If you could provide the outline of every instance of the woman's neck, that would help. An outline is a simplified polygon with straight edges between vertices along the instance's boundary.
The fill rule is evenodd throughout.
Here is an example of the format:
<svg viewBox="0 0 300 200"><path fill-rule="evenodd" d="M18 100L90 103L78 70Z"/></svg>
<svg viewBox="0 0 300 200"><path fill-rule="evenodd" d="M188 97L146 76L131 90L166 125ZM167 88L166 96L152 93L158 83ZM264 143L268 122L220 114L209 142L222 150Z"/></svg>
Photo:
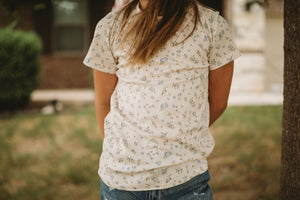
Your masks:
<svg viewBox="0 0 300 200"><path fill-rule="evenodd" d="M143 11L145 9L148 3L148 0L139 0L140 7Z"/></svg>

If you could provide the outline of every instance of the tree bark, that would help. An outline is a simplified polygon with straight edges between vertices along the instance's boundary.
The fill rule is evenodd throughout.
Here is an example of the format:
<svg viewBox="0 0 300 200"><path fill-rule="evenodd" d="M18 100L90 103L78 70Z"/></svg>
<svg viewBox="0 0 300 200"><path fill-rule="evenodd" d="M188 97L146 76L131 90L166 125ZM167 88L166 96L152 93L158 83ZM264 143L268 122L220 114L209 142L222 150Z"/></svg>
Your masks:
<svg viewBox="0 0 300 200"><path fill-rule="evenodd" d="M280 188L280 200L295 200L300 198L300 53L300 1L290 0L284 0L284 51L285 52L284 59L284 94L283 117L282 146L281 173Z"/></svg>

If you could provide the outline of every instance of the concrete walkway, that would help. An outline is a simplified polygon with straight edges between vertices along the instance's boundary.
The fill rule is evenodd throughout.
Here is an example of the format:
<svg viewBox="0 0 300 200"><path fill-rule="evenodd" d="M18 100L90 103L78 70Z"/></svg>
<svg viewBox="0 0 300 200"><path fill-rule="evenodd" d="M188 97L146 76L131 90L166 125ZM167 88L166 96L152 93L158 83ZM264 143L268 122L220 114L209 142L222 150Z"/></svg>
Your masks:
<svg viewBox="0 0 300 200"><path fill-rule="evenodd" d="M85 89L87 90L37 90L33 92L31 98L33 102L49 102L52 100L57 100L63 103L94 103L94 94L93 90ZM245 93L239 92L231 92L229 99L229 106L240 105L280 105L283 101L283 97L281 93L266 93L258 92L254 93L244 92Z"/></svg>
<svg viewBox="0 0 300 200"><path fill-rule="evenodd" d="M89 89L72 89L68 90L36 90L32 93L31 98L31 100L35 102L45 102L53 100L57 100L62 102L65 103L93 103L94 101L94 94L93 90Z"/></svg>
<svg viewBox="0 0 300 200"><path fill-rule="evenodd" d="M230 106L241 105L282 105L283 103L283 95L280 93L236 93L232 92L229 97L229 98L228 102Z"/></svg>

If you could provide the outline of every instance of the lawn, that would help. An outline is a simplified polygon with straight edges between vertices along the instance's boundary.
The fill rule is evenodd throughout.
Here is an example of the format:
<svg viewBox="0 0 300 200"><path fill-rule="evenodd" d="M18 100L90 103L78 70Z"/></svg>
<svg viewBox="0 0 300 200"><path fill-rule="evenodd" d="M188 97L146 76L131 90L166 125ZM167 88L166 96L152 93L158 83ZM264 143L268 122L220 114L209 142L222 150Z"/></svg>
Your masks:
<svg viewBox="0 0 300 200"><path fill-rule="evenodd" d="M211 184L214 194L215 200L274 200L278 199L279 191L281 142L282 116L282 106L266 106L262 107L259 106L255 107L229 107L225 113L213 126L211 131L216 141L216 146L213 153L209 158L209 165L212 176Z"/></svg>
<svg viewBox="0 0 300 200"><path fill-rule="evenodd" d="M9 116L0 113L0 200L69 200L73 199L88 200L99 199L99 179L97 175L98 161L101 150L101 141L96 122L93 106L87 106L77 109L67 109L63 112L55 115L42 115L37 112L23 112ZM216 141L216 147L209 159L210 171L212 178L210 183L216 200L260 200L277 199L279 188L280 154L281 136L281 118L282 106L250 106L248 107L229 107L224 114L212 127L211 131Z"/></svg>

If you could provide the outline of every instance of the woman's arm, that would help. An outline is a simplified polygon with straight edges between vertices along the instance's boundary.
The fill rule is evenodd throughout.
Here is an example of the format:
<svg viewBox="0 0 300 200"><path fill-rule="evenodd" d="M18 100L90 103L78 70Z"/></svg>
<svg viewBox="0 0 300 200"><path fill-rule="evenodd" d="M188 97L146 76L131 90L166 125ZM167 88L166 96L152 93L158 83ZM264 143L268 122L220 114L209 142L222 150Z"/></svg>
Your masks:
<svg viewBox="0 0 300 200"><path fill-rule="evenodd" d="M110 109L110 102L111 96L116 86L116 84L118 80L117 76L114 74L105 73L98 70L93 71L94 75L94 79L95 95L95 107L97 120L98 124L102 138L106 137L105 136L104 131L104 120L107 114L109 113Z"/></svg>
<svg viewBox="0 0 300 200"><path fill-rule="evenodd" d="M210 115L210 119L209 126L213 124L220 116L225 110L227 106L227 103L230 90L233 73L233 69L234 63L233 61L215 70L211 70L209 73L209 95Z"/></svg>

